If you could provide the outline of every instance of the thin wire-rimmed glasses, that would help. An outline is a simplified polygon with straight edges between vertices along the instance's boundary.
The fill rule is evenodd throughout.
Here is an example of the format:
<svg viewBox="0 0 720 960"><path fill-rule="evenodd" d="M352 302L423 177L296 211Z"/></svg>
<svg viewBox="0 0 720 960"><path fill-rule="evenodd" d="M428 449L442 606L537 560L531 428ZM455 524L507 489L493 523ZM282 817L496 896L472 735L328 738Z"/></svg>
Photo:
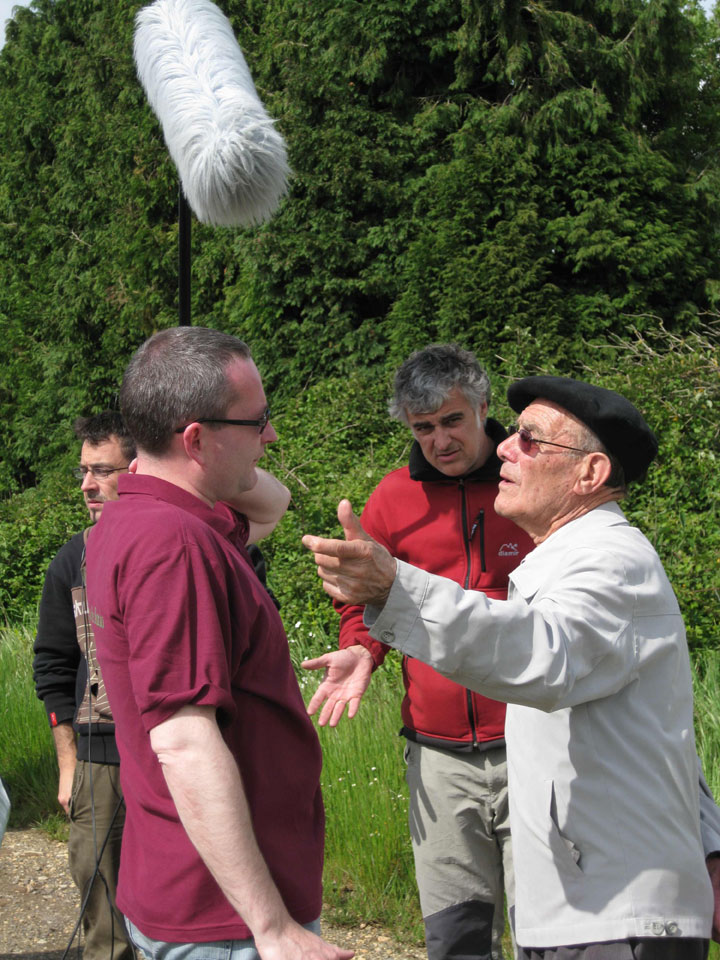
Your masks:
<svg viewBox="0 0 720 960"><path fill-rule="evenodd" d="M257 419L234 419L212 418L195 418L191 423L214 423L234 425L251 426L257 427L259 435L263 433L271 417L271 411L267 406L261 417ZM173 432L177 433L181 433L191 424L187 424L178 428Z"/></svg>
<svg viewBox="0 0 720 960"><path fill-rule="evenodd" d="M79 466L72 469L72 473L75 479L79 481L83 481L88 473L95 479L105 479L115 472L119 472L128 470L128 465L119 467L95 466L86 467L84 466Z"/></svg>
<svg viewBox="0 0 720 960"><path fill-rule="evenodd" d="M533 444L537 444L548 445L586 454L590 451L551 441L543 440L534 437L528 429L523 427L511 426L508 431L509 436L516 435L519 441L520 449L525 453L529 452Z"/></svg>

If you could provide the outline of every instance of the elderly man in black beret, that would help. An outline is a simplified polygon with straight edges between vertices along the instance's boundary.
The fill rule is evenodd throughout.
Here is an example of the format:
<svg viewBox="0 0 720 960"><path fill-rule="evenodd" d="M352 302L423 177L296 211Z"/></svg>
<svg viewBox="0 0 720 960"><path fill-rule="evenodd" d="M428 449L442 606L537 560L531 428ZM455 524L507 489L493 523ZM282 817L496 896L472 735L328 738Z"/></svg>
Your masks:
<svg viewBox="0 0 720 960"><path fill-rule="evenodd" d="M497 448L503 464L495 509L530 534L536 546L511 576L507 601L493 600L399 561L363 533L346 500L338 508L346 541L303 538L313 552L328 594L345 602L366 603L365 619L373 636L468 686L509 704L506 723L513 849L516 866L515 931L521 957L534 960L703 960L713 925L714 896L704 856L718 849L717 815L697 779L689 656L679 607L655 550L641 532L628 523L617 503L629 482L641 478L658 451L655 437L634 405L614 392L564 377L531 377L511 385L507 398L518 416L515 432ZM711 856L707 866L713 875L718 861Z"/></svg>

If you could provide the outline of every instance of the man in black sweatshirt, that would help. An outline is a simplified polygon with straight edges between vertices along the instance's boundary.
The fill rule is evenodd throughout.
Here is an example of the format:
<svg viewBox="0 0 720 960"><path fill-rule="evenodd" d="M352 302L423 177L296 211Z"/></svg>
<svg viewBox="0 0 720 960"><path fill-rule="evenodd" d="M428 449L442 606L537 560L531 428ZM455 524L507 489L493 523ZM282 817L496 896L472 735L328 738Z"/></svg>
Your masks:
<svg viewBox="0 0 720 960"><path fill-rule="evenodd" d="M113 720L95 654L93 631L87 616L83 583L85 544L90 527L71 538L56 555L48 568L39 609L39 623L34 648L34 677L37 695L44 703L55 742L59 769L58 801L70 818L69 865L83 903L84 960L132 960L134 954L126 936L124 923L114 904L125 812L119 778L119 759L115 740ZM118 475L127 471L136 450L118 412L106 411L75 421L74 430L82 445L79 465L75 470L92 523L99 520L105 501L117 499Z"/></svg>

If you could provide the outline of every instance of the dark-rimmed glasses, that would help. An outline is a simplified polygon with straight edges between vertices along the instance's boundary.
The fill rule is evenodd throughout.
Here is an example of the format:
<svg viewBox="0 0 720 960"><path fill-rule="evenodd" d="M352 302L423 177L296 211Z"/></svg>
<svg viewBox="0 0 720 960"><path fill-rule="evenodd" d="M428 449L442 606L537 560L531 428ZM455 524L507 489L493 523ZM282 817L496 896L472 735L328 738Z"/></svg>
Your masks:
<svg viewBox="0 0 720 960"><path fill-rule="evenodd" d="M83 481L88 473L95 479L105 479L115 472L127 471L129 465L119 467L97 466L79 466L72 469L72 474L76 480Z"/></svg>
<svg viewBox="0 0 720 960"><path fill-rule="evenodd" d="M508 436L516 435L519 441L520 449L525 453L529 452L533 444L537 444L548 445L586 454L590 451L551 441L543 440L534 437L530 431L526 428L512 425L508 430Z"/></svg>
<svg viewBox="0 0 720 960"><path fill-rule="evenodd" d="M212 418L197 418L190 422L195 423L215 423L231 425L253 426L258 428L259 435L263 433L271 417L271 411L267 406L261 417L257 419L234 419ZM177 433L182 433L191 424L187 424L178 428L173 432Z"/></svg>

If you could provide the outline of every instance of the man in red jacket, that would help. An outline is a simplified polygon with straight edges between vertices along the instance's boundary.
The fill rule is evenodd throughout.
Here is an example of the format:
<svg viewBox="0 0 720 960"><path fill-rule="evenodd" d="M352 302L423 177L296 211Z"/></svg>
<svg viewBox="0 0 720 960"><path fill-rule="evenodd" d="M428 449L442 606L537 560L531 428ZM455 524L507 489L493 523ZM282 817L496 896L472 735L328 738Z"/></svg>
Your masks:
<svg viewBox="0 0 720 960"><path fill-rule="evenodd" d="M502 958L503 886L512 904L513 890L504 735L505 705L479 695L447 679L418 660L403 658L405 693L402 709L410 800L409 819L429 960ZM505 599L509 574L533 545L515 524L494 514L500 463L494 451L507 434L496 421L487 419L490 381L473 354L454 345L433 345L411 355L397 371L389 413L407 424L415 437L408 466L388 474L373 492L362 515L362 527L395 556L494 598ZM326 668L326 676L309 705L310 714L322 707L318 723L336 726L347 704L349 718L355 715L374 669L382 663L388 648L371 639L363 623L363 606L343 606L341 610L340 649L305 663L306 668Z"/></svg>

